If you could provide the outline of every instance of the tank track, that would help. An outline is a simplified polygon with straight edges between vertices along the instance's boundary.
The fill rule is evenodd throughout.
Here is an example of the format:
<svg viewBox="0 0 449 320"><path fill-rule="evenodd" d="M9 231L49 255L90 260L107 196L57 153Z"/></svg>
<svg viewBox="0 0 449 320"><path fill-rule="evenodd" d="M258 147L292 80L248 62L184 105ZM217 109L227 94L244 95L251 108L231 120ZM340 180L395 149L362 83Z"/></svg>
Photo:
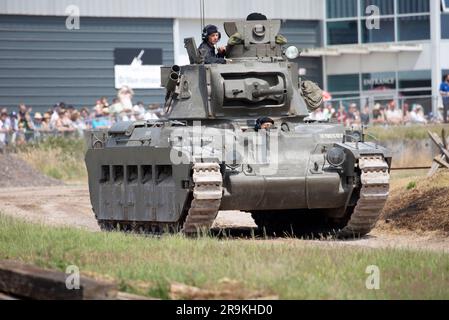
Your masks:
<svg viewBox="0 0 449 320"><path fill-rule="evenodd" d="M336 233L338 238L360 237L370 232L378 220L386 202L389 194L389 179L390 181L389 167L382 155L373 155L371 156L362 156L359 160L358 165L361 171L361 182L360 197L346 226Z"/></svg>
<svg viewBox="0 0 449 320"><path fill-rule="evenodd" d="M218 213L221 202L222 194L222 181L223 179L220 171L220 167L218 163L196 163L193 167L193 180L194 184L193 195L193 199L183 226L183 232L187 235L195 235L199 232L207 233L210 229Z"/></svg>
<svg viewBox="0 0 449 320"><path fill-rule="evenodd" d="M178 223L164 223L142 222L118 221L114 220L98 220L98 223L102 231L118 231L128 233L135 233L147 235L152 235L156 236L161 235L165 233L178 233L181 229L181 225Z"/></svg>

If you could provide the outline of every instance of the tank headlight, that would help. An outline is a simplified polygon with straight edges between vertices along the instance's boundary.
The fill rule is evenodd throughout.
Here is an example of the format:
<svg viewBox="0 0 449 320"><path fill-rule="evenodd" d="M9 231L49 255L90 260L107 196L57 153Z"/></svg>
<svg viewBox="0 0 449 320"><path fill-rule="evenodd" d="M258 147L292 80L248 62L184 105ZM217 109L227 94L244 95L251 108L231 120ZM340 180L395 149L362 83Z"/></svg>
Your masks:
<svg viewBox="0 0 449 320"><path fill-rule="evenodd" d="M288 59L292 60L297 58L300 54L300 53L299 49L295 46L289 46L285 51L285 55Z"/></svg>
<svg viewBox="0 0 449 320"><path fill-rule="evenodd" d="M352 135L352 139L353 141L351 142L361 142L362 140L362 136L361 132L357 131L353 131L351 135Z"/></svg>
<svg viewBox="0 0 449 320"><path fill-rule="evenodd" d="M334 147L327 152L327 160L331 166L336 167L340 167L344 162L346 158L346 156L344 150L340 148Z"/></svg>

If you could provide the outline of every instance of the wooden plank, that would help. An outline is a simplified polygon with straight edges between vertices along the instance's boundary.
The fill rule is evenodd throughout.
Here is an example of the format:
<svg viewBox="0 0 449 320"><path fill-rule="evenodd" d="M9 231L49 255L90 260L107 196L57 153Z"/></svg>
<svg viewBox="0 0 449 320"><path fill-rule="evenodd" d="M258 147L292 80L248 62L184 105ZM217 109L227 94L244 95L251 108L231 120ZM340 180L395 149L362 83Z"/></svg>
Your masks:
<svg viewBox="0 0 449 320"><path fill-rule="evenodd" d="M390 171L400 171L405 170L403 171L410 170L422 170L429 169L432 167L430 166L409 166L405 167L392 167L391 166Z"/></svg>
<svg viewBox="0 0 449 320"><path fill-rule="evenodd" d="M7 294L1 293L0 291L0 301L11 300L19 300L15 297L11 296Z"/></svg>
<svg viewBox="0 0 449 320"><path fill-rule="evenodd" d="M449 150L445 149L444 145L440 137L434 133L429 131L428 132L428 133L433 142L440 148L441 152L445 155L448 160L449 158Z"/></svg>
<svg viewBox="0 0 449 320"><path fill-rule="evenodd" d="M51 300L55 299L60 300L66 300L113 299L117 297L117 286L113 283L96 281L85 277L80 277L80 289L76 290L69 290L66 286L66 274L60 271L46 270L18 262L8 261L0 261L0 292L28 299Z"/></svg>
<svg viewBox="0 0 449 320"><path fill-rule="evenodd" d="M449 149L449 147L447 139L445 127L444 129L443 127L442 132L442 141L445 148L445 149Z"/></svg>
<svg viewBox="0 0 449 320"><path fill-rule="evenodd" d="M431 168L428 173L427 176L427 177L431 177L436 174L436 173L440 167L440 165L439 163L435 161L435 158L432 164ZM442 153L440 156L436 157L436 159L443 160L445 160L445 157Z"/></svg>
<svg viewBox="0 0 449 320"><path fill-rule="evenodd" d="M439 156L441 157L435 157L434 160L437 164L445 167L449 169L449 163L447 162L443 159L440 159L443 157Z"/></svg>
<svg viewBox="0 0 449 320"><path fill-rule="evenodd" d="M142 296L132 294L124 292L118 292L117 296L117 300L161 300L159 299Z"/></svg>

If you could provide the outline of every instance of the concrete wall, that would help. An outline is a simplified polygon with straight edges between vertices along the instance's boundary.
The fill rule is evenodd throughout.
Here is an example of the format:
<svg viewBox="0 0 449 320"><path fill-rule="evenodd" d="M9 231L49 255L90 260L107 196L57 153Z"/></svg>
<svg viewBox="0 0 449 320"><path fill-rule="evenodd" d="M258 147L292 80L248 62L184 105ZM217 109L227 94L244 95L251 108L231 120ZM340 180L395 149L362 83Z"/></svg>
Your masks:
<svg viewBox="0 0 449 320"><path fill-rule="evenodd" d="M442 69L449 69L449 40L442 40L440 44L441 48L440 50L441 54L441 61Z"/></svg>
<svg viewBox="0 0 449 320"><path fill-rule="evenodd" d="M340 56L330 57L326 57L326 73L333 75L341 74L378 72L399 71L424 70L430 70L432 67L432 46L430 42L422 43L423 47L423 52L380 53L372 53L368 55L355 55L347 54ZM449 69L449 60L448 56L449 48L449 40L442 40L440 44L441 59L442 69Z"/></svg>
<svg viewBox="0 0 449 320"><path fill-rule="evenodd" d="M357 73L385 72L394 71L431 70L431 43L423 43L423 52L380 53L373 53L366 55L357 55L345 54L341 56L331 57L326 57L326 74L331 75Z"/></svg>

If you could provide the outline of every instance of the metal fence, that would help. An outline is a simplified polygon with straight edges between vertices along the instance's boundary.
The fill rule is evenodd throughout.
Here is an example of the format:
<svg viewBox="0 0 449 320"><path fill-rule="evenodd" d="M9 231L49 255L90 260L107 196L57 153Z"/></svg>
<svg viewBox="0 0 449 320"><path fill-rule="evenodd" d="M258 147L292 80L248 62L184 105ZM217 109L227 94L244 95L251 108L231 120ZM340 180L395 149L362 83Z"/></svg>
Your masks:
<svg viewBox="0 0 449 320"><path fill-rule="evenodd" d="M330 104L337 109L342 105L347 111L351 104L356 104L359 111L362 111L362 108L368 106L371 112L378 105L386 109L393 100L398 109L412 111L414 105L418 105L422 106L425 114L429 115L434 113L433 106L436 106L436 110L443 107L442 96L425 96L421 95L417 96L404 96L396 97L384 96L378 95L380 96L357 96L353 97L337 98L326 101L326 104Z"/></svg>
<svg viewBox="0 0 449 320"><path fill-rule="evenodd" d="M374 96L362 96L339 98L329 100L325 102L325 106L331 105L337 112L342 106L347 113L353 104L359 112L363 112L367 107L368 109L371 121L376 110L387 111L389 107L393 102L396 109L402 110L404 118L411 112L421 107L427 121L432 122L443 122L443 100L441 96L425 96L421 95L417 96L387 96L378 95Z"/></svg>

